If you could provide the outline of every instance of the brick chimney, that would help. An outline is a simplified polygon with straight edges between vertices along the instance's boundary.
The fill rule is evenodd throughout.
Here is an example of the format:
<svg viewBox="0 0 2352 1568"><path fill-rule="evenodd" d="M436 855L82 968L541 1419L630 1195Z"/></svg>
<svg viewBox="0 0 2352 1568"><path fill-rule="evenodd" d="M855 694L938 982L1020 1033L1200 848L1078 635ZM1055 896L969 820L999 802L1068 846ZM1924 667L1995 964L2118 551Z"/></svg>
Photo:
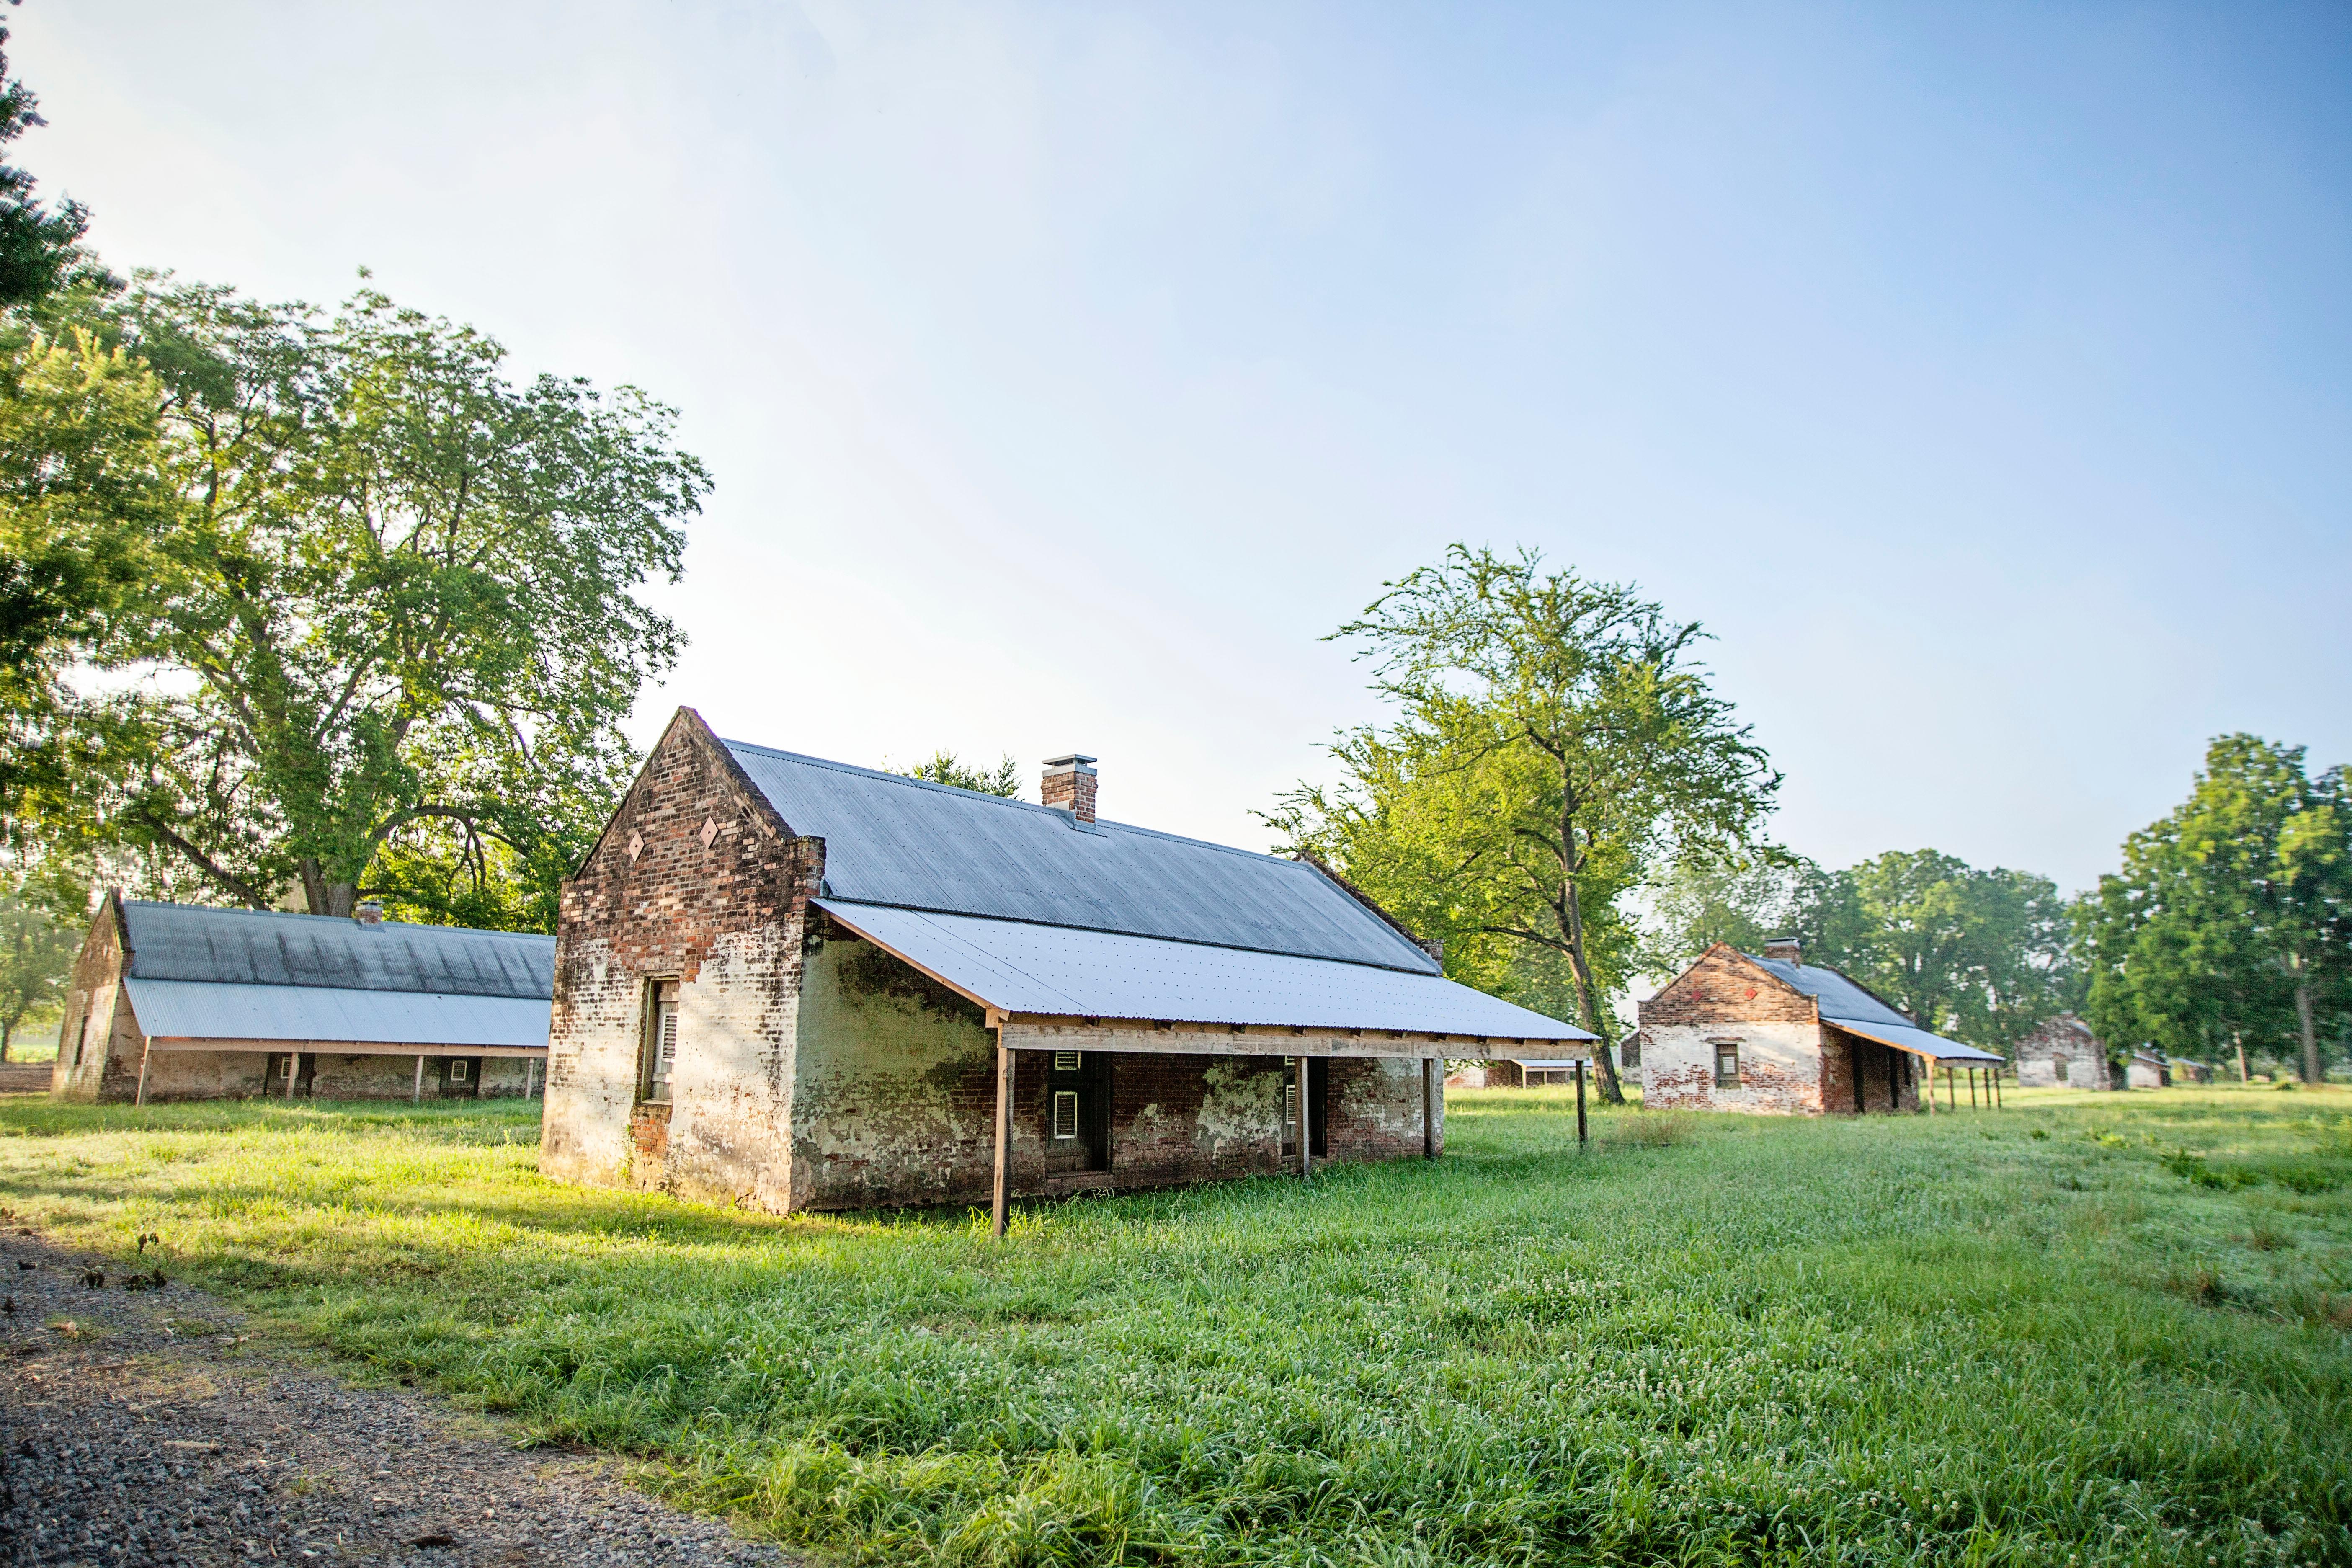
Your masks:
<svg viewBox="0 0 2352 1568"><path fill-rule="evenodd" d="M1767 938L1764 944L1762 956L1767 959L1797 965L1801 963L1800 942L1796 935Z"/></svg>
<svg viewBox="0 0 2352 1568"><path fill-rule="evenodd" d="M1047 759L1041 784L1041 800L1046 806L1071 812L1078 822L1092 824L1096 819L1097 778L1092 763L1097 759L1090 756L1075 753Z"/></svg>
<svg viewBox="0 0 2352 1568"><path fill-rule="evenodd" d="M358 903L353 910L353 919L362 926L373 927L379 926L383 921L383 908L380 902L371 899Z"/></svg>

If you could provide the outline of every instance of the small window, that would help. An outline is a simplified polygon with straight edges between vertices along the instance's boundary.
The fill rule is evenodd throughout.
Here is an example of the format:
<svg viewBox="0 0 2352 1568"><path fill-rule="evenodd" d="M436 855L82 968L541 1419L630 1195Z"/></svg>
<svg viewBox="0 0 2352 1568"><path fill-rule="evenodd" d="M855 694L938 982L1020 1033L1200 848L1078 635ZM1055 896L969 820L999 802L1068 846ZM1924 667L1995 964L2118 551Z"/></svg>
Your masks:
<svg viewBox="0 0 2352 1568"><path fill-rule="evenodd" d="M1081 1069L1081 1053L1076 1051L1055 1051L1054 1055L1053 1070L1056 1072L1075 1072Z"/></svg>
<svg viewBox="0 0 2352 1568"><path fill-rule="evenodd" d="M2066 1082L2069 1079L2069 1062L2063 1057L2055 1057L2053 1061L2054 1079L2059 1082Z"/></svg>
<svg viewBox="0 0 2352 1568"><path fill-rule="evenodd" d="M1297 1087L1295 1080L1286 1079L1283 1086L1283 1125L1286 1128L1295 1128L1297 1123Z"/></svg>
<svg viewBox="0 0 2352 1568"><path fill-rule="evenodd" d="M1736 1040L1709 1042L1714 1045L1716 1064L1715 1081L1717 1088L1736 1088L1740 1086L1739 1042Z"/></svg>
<svg viewBox="0 0 2352 1568"><path fill-rule="evenodd" d="M671 1081L677 1045L678 981L673 979L652 982L646 1016L646 1036L644 1047L645 1072L644 1099L649 1102L667 1103L671 1100Z"/></svg>
<svg viewBox="0 0 2352 1568"><path fill-rule="evenodd" d="M72 1058L71 1066L78 1068L82 1062L89 1028L90 1016L87 997L78 997L77 1005L80 1010Z"/></svg>
<svg viewBox="0 0 2352 1568"><path fill-rule="evenodd" d="M1053 1097L1052 1120L1052 1136L1056 1141L1075 1140L1077 1135L1077 1094L1074 1091L1055 1091Z"/></svg>
<svg viewBox="0 0 2352 1568"><path fill-rule="evenodd" d="M452 1083L462 1083L469 1081L470 1061L463 1059L452 1059L448 1064L448 1078Z"/></svg>

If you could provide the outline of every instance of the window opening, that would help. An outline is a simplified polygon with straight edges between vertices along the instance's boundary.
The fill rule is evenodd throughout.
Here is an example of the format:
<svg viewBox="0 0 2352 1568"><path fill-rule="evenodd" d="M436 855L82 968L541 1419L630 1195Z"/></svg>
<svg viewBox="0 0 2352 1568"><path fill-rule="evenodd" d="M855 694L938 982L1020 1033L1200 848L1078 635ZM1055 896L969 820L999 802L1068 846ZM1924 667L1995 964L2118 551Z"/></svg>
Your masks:
<svg viewBox="0 0 2352 1568"><path fill-rule="evenodd" d="M1740 1084L1739 1041L1736 1039L1724 1040L1719 1039L1709 1041L1715 1047L1716 1067L1716 1086L1722 1088L1738 1088Z"/></svg>
<svg viewBox="0 0 2352 1568"><path fill-rule="evenodd" d="M2063 1057L2055 1057L2053 1062L2055 1079L2060 1082L2067 1082L2069 1076L2069 1062Z"/></svg>
<svg viewBox="0 0 2352 1568"><path fill-rule="evenodd" d="M1283 1108L1282 1112L1283 1125L1287 1129L1296 1127L1297 1123L1297 1087L1295 1079L1286 1079L1283 1086Z"/></svg>
<svg viewBox="0 0 2352 1568"><path fill-rule="evenodd" d="M1063 1090L1055 1092L1053 1099L1053 1138L1056 1141L1075 1140L1078 1134L1077 1117L1078 1094L1075 1091Z"/></svg>
<svg viewBox="0 0 2352 1568"><path fill-rule="evenodd" d="M653 981L646 1018L647 1036L644 1050L646 1068L644 1099L649 1102L668 1103L671 1098L671 1083L677 1046L678 981L672 979Z"/></svg>
<svg viewBox="0 0 2352 1568"><path fill-rule="evenodd" d="M462 1059L453 1059L449 1064L448 1075L451 1081L460 1083L467 1081L470 1065L469 1061Z"/></svg>
<svg viewBox="0 0 2352 1568"><path fill-rule="evenodd" d="M1070 1072L1081 1070L1081 1053L1077 1051L1057 1051L1054 1053L1053 1071L1061 1072Z"/></svg>

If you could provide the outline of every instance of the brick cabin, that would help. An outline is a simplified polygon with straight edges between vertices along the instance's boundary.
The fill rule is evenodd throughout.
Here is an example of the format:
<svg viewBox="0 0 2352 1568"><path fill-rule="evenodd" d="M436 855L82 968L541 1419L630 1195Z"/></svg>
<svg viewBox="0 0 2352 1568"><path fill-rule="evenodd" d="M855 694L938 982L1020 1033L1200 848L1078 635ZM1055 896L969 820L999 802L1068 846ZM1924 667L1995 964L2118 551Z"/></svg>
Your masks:
<svg viewBox="0 0 2352 1568"><path fill-rule="evenodd" d="M261 1097L421 1100L533 1093L546 1050L554 942L544 935L385 922L372 902L350 919L124 900L117 889L100 905L71 974L51 1091L69 1100L105 1102Z"/></svg>
<svg viewBox="0 0 2352 1568"><path fill-rule="evenodd" d="M1784 1115L1918 1110L1920 1086L1937 1066L1970 1068L1998 1066L2000 1057L1930 1034L1840 971L1802 963L1796 941L1784 938L1753 956L1719 942L1638 1007L1638 1068L1645 1104Z"/></svg>
<svg viewBox="0 0 2352 1568"><path fill-rule="evenodd" d="M2107 1048L2084 1022L2070 1012L2052 1018L2016 1043L2011 1051L2019 1087L2059 1088L2103 1091L2114 1089Z"/></svg>
<svg viewBox="0 0 2352 1568"><path fill-rule="evenodd" d="M1584 1049L1580 1032L1443 979L1437 962L1379 910L1320 868L1097 819L1093 759L1074 754L1050 762L1037 805L717 738L694 710L680 709L562 899L541 1170L560 1179L650 1189L782 1212L978 1201L1183 1183L1340 1161L1434 1153L1443 1141L1443 1098L1432 1068L1451 1054L1559 1058Z"/></svg>

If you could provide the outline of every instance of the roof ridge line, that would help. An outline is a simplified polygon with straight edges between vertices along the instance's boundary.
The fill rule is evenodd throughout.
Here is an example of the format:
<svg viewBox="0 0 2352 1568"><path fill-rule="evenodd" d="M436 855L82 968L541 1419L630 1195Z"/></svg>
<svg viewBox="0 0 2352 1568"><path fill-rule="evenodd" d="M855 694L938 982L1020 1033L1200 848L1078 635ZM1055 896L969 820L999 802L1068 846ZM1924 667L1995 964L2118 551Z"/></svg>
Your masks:
<svg viewBox="0 0 2352 1568"><path fill-rule="evenodd" d="M718 737L722 747L741 749L776 758L911 787L944 793L985 804L1016 807L1032 812L1045 812L1066 817L1070 815L1059 808L1009 796L1003 796L899 773L722 737ZM1283 866L1298 864L1280 856L1112 819L1097 819L1093 826L1106 826Z"/></svg>
<svg viewBox="0 0 2352 1568"><path fill-rule="evenodd" d="M1070 925L1065 922L867 899L856 899L835 894L822 894L814 901L823 904L838 903L852 906L899 910L909 912L1088 932L1124 938L1333 963L1432 979L1447 979L1441 972L1377 963L1318 953L1244 945L1098 926Z"/></svg>

